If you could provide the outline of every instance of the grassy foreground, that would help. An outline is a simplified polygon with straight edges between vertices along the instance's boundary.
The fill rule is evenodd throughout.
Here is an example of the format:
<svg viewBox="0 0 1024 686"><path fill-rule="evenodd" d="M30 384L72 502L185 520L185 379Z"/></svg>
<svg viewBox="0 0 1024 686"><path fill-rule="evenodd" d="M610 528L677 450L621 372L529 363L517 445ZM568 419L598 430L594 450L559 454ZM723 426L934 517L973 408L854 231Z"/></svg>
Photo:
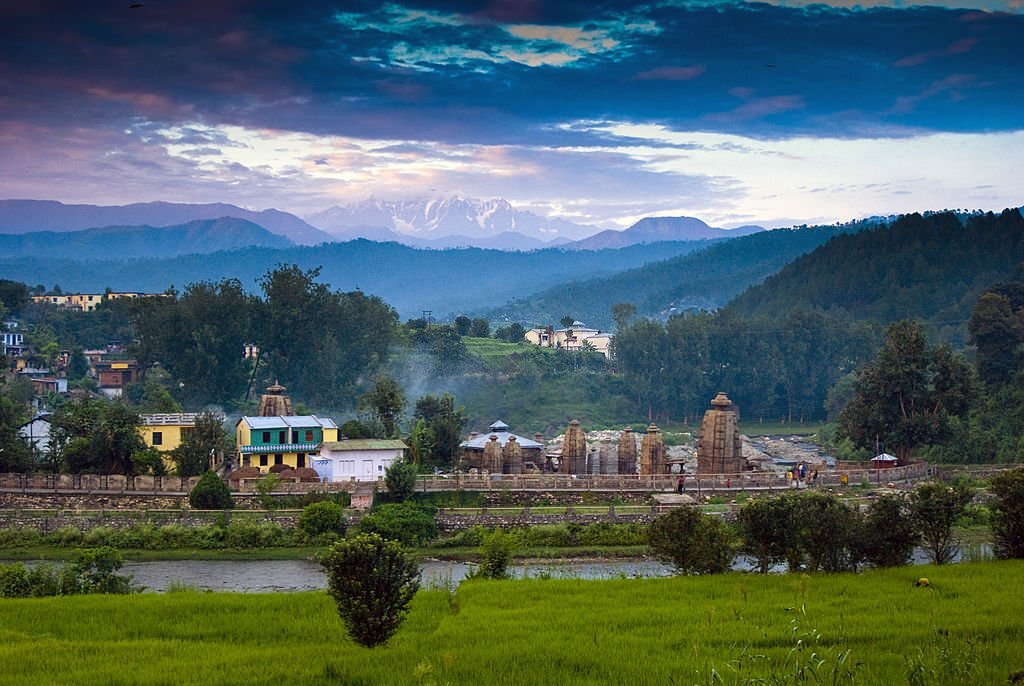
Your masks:
<svg viewBox="0 0 1024 686"><path fill-rule="evenodd" d="M442 590L421 591L409 618L388 647L368 651L346 640L331 601L322 593L256 595L185 593L133 596L90 596L0 601L0 684L480 684L668 684L757 683L757 677L775 677L770 683L817 683L807 671L813 667L824 683L1007 683L1008 676L1024 668L1024 594L1018 593L1024 562L992 562L820 576L731 574L722 577L591 581L548 579L466 583L452 595ZM930 578L930 588L914 588L920 575Z"/></svg>

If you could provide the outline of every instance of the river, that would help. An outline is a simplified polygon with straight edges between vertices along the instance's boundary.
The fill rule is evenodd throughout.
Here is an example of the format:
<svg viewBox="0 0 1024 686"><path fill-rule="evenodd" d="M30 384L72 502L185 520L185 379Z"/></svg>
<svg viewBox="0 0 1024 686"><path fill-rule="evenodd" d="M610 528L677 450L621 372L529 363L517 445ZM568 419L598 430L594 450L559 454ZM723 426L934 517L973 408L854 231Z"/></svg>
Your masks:
<svg viewBox="0 0 1024 686"><path fill-rule="evenodd" d="M170 561L126 562L120 573L132 575L136 583L145 587L146 592L163 592L172 587L187 587L192 589L249 593L306 591L326 589L326 576L318 563L307 560L246 561L177 560ZM636 559L630 560L542 561L514 564L509 569L516 578L544 576L559 578L599 579L603 578L668 576L670 567L653 560ZM421 564L423 587L429 587L462 582L472 566L462 562L426 561Z"/></svg>

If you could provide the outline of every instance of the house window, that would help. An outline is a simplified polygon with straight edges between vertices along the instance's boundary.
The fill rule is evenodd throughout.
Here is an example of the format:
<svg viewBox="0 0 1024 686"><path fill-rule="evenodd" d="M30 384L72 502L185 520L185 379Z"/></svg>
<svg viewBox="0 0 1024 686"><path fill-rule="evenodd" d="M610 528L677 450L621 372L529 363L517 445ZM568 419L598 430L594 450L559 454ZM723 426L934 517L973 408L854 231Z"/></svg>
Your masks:
<svg viewBox="0 0 1024 686"><path fill-rule="evenodd" d="M297 467L301 468L306 466L305 453L297 453Z"/></svg>
<svg viewBox="0 0 1024 686"><path fill-rule="evenodd" d="M268 455L266 454L262 454L258 457L260 457L260 466L263 467L267 466L268 462Z"/></svg>
<svg viewBox="0 0 1024 686"><path fill-rule="evenodd" d="M250 455L244 455L242 458L242 465L245 466L250 466L251 462Z"/></svg>
<svg viewBox="0 0 1024 686"><path fill-rule="evenodd" d="M314 431L311 429L307 429L305 432L305 442L312 442L315 440L314 435Z"/></svg>
<svg viewBox="0 0 1024 686"><path fill-rule="evenodd" d="M296 428L296 430L292 430L292 443L298 443L299 441L299 432Z"/></svg>
<svg viewBox="0 0 1024 686"><path fill-rule="evenodd" d="M287 436L288 432L285 430L283 430L278 432L279 443L284 445L287 441Z"/></svg>
<svg viewBox="0 0 1024 686"><path fill-rule="evenodd" d="M265 444L269 444L271 440L270 435L271 437L271 433L269 431L266 431L262 432L262 442Z"/></svg>
<svg viewBox="0 0 1024 686"><path fill-rule="evenodd" d="M274 464L277 465L283 464L283 454L275 454L274 457Z"/></svg>
<svg viewBox="0 0 1024 686"><path fill-rule="evenodd" d="M162 445L162 432L154 431L152 435L152 444L155 446Z"/></svg>

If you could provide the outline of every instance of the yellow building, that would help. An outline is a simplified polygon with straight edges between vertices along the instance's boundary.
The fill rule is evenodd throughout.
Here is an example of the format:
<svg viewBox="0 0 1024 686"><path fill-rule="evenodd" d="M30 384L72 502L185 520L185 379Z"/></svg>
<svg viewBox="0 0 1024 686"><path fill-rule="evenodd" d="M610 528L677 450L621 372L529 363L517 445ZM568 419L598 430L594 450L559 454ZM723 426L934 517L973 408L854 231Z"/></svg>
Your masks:
<svg viewBox="0 0 1024 686"><path fill-rule="evenodd" d="M145 414L140 416L140 433L146 446L157 450L162 453L163 460L168 469L174 468L174 464L170 459L170 452L177 448L194 429L196 419L201 415L197 413L170 413L166 414Z"/></svg>
<svg viewBox="0 0 1024 686"><path fill-rule="evenodd" d="M236 444L238 448L240 466L256 466L265 474L272 465L285 465L293 468L309 467L310 456L318 454L324 442L338 441L338 428L335 422L329 418L320 418L314 415L300 416L243 416L236 425Z"/></svg>

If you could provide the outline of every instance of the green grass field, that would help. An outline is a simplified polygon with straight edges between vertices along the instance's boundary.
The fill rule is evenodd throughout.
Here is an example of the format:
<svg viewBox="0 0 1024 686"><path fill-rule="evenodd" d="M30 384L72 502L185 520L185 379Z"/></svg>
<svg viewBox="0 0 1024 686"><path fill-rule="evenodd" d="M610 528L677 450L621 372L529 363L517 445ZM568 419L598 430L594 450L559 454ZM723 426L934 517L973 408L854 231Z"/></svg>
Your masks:
<svg viewBox="0 0 1024 686"><path fill-rule="evenodd" d="M0 684L480 684L743 684L748 683L1003 684L1024 665L1024 594L1019 593L1022 561L876 571L858 575L727 575L722 577L591 581L549 579L466 583L453 594L438 589L419 593L409 618L387 647L367 651L346 640L331 601L322 593L252 595L183 593L121 597L94 596L0 601ZM928 576L931 586L915 589L914 580Z"/></svg>
<svg viewBox="0 0 1024 686"><path fill-rule="evenodd" d="M512 343L491 338L483 338L463 337L462 339L469 353L489 362L503 359L516 352L525 352L535 349L548 353L555 353L553 349L535 346L525 343Z"/></svg>

